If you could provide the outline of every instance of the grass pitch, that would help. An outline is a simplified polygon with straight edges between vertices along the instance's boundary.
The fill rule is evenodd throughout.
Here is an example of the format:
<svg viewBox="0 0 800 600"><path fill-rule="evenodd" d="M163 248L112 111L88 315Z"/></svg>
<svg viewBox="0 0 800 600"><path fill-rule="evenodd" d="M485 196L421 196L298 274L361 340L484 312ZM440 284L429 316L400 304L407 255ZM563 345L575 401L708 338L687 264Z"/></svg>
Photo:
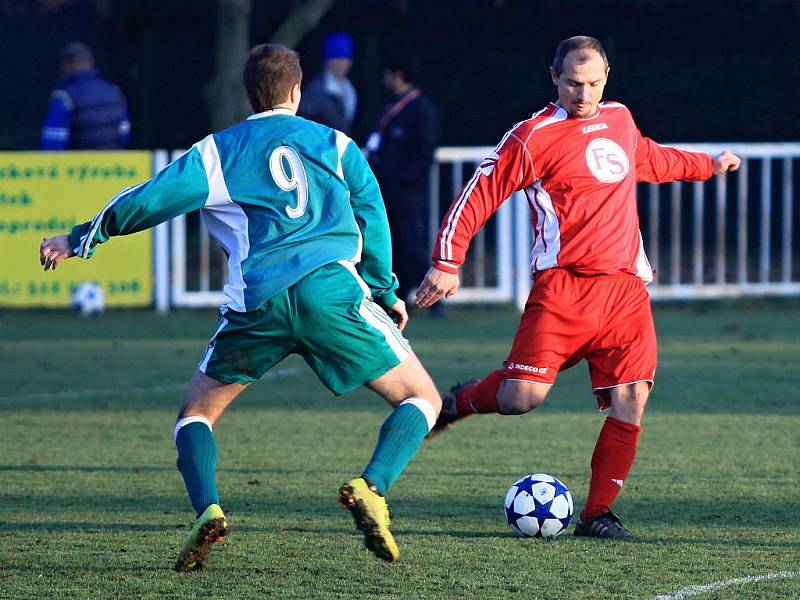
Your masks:
<svg viewBox="0 0 800 600"><path fill-rule="evenodd" d="M115 312L87 321L65 312L0 311L0 483L0 598L492 598L651 598L692 586L785 572L781 578L743 582L700 592L697 598L800 598L800 303L794 302L654 307L661 348L658 380L646 415L637 463L615 507L639 540L635 543L612 543L565 535L551 542L514 538L504 521L502 502L508 486L524 474L543 471L557 475L571 488L579 511L587 490L591 451L604 417L596 412L584 364L563 374L543 408L522 417L483 416L469 419L427 443L389 495L402 560L385 564L367 553L349 515L339 509L335 490L367 463L387 407L367 390L334 399L300 360L290 358L245 393L216 427L220 456L220 491L233 533L213 551L210 568L198 574L175 574L170 567L194 517L177 470L171 436L177 405L216 320L213 312L177 312L163 318L148 312ZM446 321L420 316L409 325L408 336L440 387L494 370L509 349L519 316L514 310L452 309Z"/></svg>

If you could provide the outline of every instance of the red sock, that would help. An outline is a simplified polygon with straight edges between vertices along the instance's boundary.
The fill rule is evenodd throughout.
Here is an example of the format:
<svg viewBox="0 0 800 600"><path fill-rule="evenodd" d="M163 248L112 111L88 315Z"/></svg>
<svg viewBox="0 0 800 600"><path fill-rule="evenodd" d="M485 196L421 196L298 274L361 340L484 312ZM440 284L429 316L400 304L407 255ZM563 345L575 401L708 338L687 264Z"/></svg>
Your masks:
<svg viewBox="0 0 800 600"><path fill-rule="evenodd" d="M459 416L464 416L476 413L498 413L497 393L500 385L504 379L502 370L498 370L491 373L476 385L465 388L457 400L457 412Z"/></svg>
<svg viewBox="0 0 800 600"><path fill-rule="evenodd" d="M591 462L592 476L586 505L579 518L584 519L599 515L610 510L634 462L641 427L632 423L625 422L612 417L607 417L595 446Z"/></svg>

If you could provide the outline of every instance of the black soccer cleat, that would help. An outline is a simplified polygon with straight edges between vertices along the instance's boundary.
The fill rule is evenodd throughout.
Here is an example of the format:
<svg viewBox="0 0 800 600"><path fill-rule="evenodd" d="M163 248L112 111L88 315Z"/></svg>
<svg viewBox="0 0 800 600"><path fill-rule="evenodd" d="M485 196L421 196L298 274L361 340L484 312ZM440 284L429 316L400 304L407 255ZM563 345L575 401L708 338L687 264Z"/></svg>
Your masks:
<svg viewBox="0 0 800 600"><path fill-rule="evenodd" d="M609 511L600 515L588 518L584 520L580 519L577 523L574 530L574 535L581 536L611 539L618 539L629 540L633 539L633 535L622 525L619 517L612 512Z"/></svg>
<svg viewBox="0 0 800 600"><path fill-rule="evenodd" d="M470 380L463 383L458 383L450 388L450 390L442 396L442 408L437 420L431 430L426 437L432 438L449 428L453 423L471 415L459 415L457 409L457 402L458 398L466 387L470 387L479 383L477 380Z"/></svg>

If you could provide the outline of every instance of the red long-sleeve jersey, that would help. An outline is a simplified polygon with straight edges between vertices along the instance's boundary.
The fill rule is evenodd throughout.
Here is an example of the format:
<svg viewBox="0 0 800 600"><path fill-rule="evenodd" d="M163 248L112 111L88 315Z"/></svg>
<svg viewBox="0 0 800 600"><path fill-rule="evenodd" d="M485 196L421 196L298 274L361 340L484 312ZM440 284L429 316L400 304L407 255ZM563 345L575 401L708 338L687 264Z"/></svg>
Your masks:
<svg viewBox="0 0 800 600"><path fill-rule="evenodd" d="M659 145L639 132L628 108L617 102L602 102L593 116L584 118L570 117L564 109L552 103L507 132L495 149L479 166L444 216L433 251L434 265L440 270L455 273L464 260L471 239L500 205L515 191L524 191L531 208L534 239L531 254L532 273L559 266L587 274L630 273L650 282L654 274L645 255L639 225L636 197L636 182L693 181L709 179L713 171L712 159L708 154L684 151Z"/></svg>

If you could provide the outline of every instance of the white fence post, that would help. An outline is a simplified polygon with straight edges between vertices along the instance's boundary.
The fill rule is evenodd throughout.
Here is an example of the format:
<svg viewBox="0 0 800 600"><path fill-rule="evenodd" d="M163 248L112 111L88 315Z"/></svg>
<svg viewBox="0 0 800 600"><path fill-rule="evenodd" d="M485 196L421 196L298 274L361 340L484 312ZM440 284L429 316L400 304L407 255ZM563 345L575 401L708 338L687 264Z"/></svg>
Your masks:
<svg viewBox="0 0 800 600"><path fill-rule="evenodd" d="M155 310L160 313L165 313L169 311L170 303L169 256L169 224L165 222L157 225L154 231L153 245L154 275L154 302ZM168 164L168 155L166 150L156 150L153 155L153 173L156 174Z"/></svg>

